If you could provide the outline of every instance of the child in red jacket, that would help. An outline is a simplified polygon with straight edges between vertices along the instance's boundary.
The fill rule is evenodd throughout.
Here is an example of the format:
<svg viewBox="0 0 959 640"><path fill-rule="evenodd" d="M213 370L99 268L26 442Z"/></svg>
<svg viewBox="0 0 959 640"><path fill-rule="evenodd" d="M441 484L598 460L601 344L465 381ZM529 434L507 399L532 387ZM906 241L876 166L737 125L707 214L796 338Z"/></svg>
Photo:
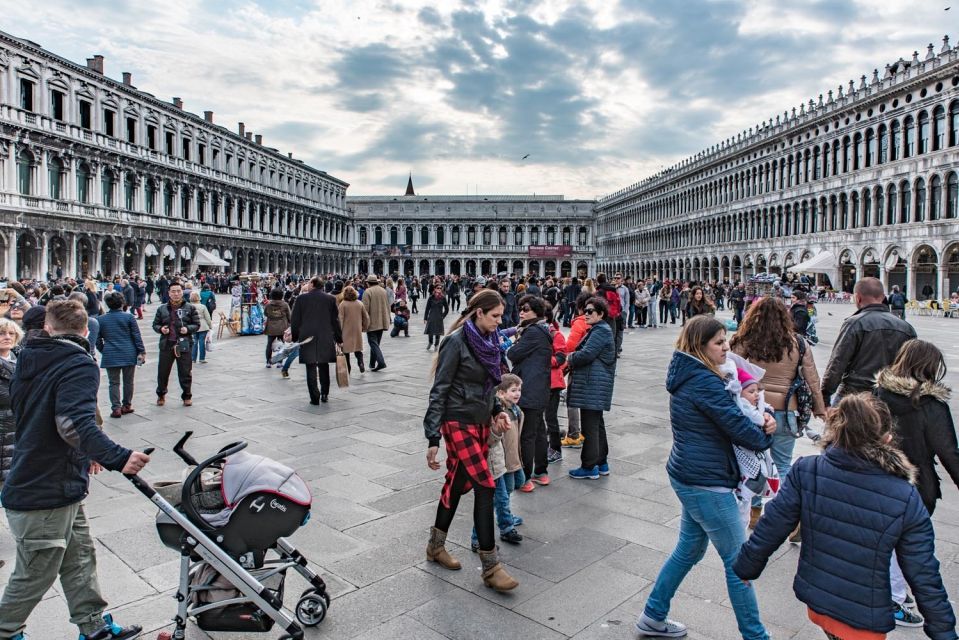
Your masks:
<svg viewBox="0 0 959 640"><path fill-rule="evenodd" d="M559 427L558 414L562 390L566 387L564 367L566 358L566 341L555 318L552 307L547 302L546 309L546 317L549 324L549 330L552 338L553 354L551 365L550 398L545 414L549 442L547 454L547 463L551 464L562 460L562 434Z"/></svg>

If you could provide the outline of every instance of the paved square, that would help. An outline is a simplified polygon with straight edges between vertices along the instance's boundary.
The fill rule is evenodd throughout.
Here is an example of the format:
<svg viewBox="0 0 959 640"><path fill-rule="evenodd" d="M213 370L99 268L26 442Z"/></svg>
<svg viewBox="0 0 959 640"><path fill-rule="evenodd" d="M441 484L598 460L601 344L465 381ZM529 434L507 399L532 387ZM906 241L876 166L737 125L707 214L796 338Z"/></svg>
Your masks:
<svg viewBox="0 0 959 640"><path fill-rule="evenodd" d="M182 431L195 431L190 450L203 455L235 440L249 440L251 452L271 456L297 469L314 491L313 520L291 538L329 583L334 600L326 622L306 632L308 638L377 640L633 638L632 626L663 561L676 542L679 510L663 467L670 448L665 371L679 327L629 332L616 381L613 410L607 415L612 475L599 481L576 483L564 475L567 467L578 462L578 451L565 450L566 460L551 468L554 483L531 494L514 494L514 511L526 519L521 546L501 545L502 557L522 585L509 595L498 594L481 585L478 557L469 551L472 497L465 497L450 533L450 551L464 562L464 570L452 573L425 561L424 550L444 472L427 470L421 419L426 407L431 359L415 315L410 338L383 339L388 368L380 373L353 373L349 390L333 389L329 405L309 406L302 366L295 365L288 380L262 365L264 337L225 338L194 372L194 407L180 407L173 380L167 407L155 407L156 337L149 328L154 306L142 324L150 359L137 373L136 414L105 422L111 437L129 447L158 447L144 475L151 480L179 479L184 466L170 450ZM155 508L117 474L105 473L95 478L86 507L97 542L101 586L120 622L144 624L146 639L171 623L178 557L160 544L153 525ZM690 638L738 638L720 561L712 549L681 586L670 615L690 626ZM799 548L784 546L757 584L762 617L774 638L821 638L823 633L810 623L791 589ZM946 587L954 600L959 592L959 494L947 480L934 520ZM53 589L30 619L28 630L35 639L76 638L58 587ZM951 387L959 383L959 320L912 317L920 336L938 344L946 353ZM853 311L851 304L821 305L820 344L813 352L822 371L841 320ZM0 518L1 585L11 573L14 548L5 519ZM279 630L269 634L205 634L191 625L190 638L279 637ZM286 604L302 589L298 575L290 574ZM797 444L797 454L813 453L816 447L804 439ZM898 636L921 637L921 630L897 631ZM100 408L108 407L104 377Z"/></svg>

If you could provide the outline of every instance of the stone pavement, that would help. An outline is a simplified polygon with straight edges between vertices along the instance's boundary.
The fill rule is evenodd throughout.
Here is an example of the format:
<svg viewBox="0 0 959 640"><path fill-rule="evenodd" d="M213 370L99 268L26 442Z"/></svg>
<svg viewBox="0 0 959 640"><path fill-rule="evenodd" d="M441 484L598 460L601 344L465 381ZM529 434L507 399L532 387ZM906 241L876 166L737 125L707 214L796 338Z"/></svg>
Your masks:
<svg viewBox="0 0 959 640"><path fill-rule="evenodd" d="M291 538L327 580L334 598L327 620L307 633L307 638L419 640L527 638L625 639L635 637L632 625L665 558L677 541L679 508L663 468L670 449L665 372L678 326L628 333L616 381L613 410L607 415L612 476L596 481L571 481L564 472L578 461L578 452L566 450L566 461L552 467L553 484L529 494L514 493L514 511L526 519L521 546L501 545L502 557L522 585L509 595L496 594L481 584L478 557L469 551L472 497L465 497L450 534L450 549L464 564L463 571L449 572L424 560L424 548L444 472L427 470L421 420L426 406L431 358L415 315L410 338L383 339L388 368L380 373L353 373L349 390L333 389L329 405L309 406L301 365L284 381L277 370L263 368L264 337L225 338L194 372L194 407L180 407L172 380L168 406L155 407L156 337L149 328L153 306L141 326L149 347L148 363L137 374L136 414L117 420L106 418L106 430L119 442L134 448L158 447L144 474L149 480L178 479L184 466L170 449L184 430L195 432L189 447L198 457L235 440L249 440L251 452L271 456L297 469L314 492L313 519ZM94 481L85 507L97 542L101 587L120 621L142 623L147 639L171 625L179 556L160 544L153 525L155 508L116 473L102 473ZM691 572L674 600L671 616L688 624L691 638L738 638L719 558L711 548L704 561ZM774 638L821 638L790 589L799 550L787 544L776 555L757 585L761 614ZM951 597L959 593L959 494L946 482L945 498L935 515L938 554ZM77 637L58 587L54 588L28 621L31 637L44 640ZM959 382L958 320L915 318L918 332L946 350L952 387ZM820 331L824 342L813 351L822 370L841 320L853 311L852 305L822 305ZM15 547L0 516L1 586L9 576ZM190 638L279 637L279 630L269 634L205 634L191 625ZM292 571L287 588L288 607L304 586ZM816 447L802 439L796 453L813 453ZM921 637L921 630L895 631L898 637ZM101 407L108 407L104 377Z"/></svg>

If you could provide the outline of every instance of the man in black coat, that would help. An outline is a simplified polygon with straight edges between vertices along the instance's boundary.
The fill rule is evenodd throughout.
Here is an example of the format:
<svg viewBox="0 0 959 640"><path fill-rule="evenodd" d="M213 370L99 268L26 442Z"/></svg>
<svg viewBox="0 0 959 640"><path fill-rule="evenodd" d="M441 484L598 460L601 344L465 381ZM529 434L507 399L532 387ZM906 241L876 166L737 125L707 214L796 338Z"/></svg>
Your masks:
<svg viewBox="0 0 959 640"><path fill-rule="evenodd" d="M154 332L161 334L159 349L158 369L157 406L164 406L169 378L174 362L176 363L179 383L182 391L181 396L184 406L192 406L192 342L200 326L199 315L195 307L183 299L183 288L179 282L174 281L167 290L168 302L158 308L152 325Z"/></svg>
<svg viewBox="0 0 959 640"><path fill-rule="evenodd" d="M316 405L328 401L330 382L329 364L336 361L336 345L342 346L342 333L335 297L323 291L324 282L322 278L315 276L308 283L304 284L304 290L297 298L292 310L291 331L293 341L300 342L308 338L313 339L300 347L299 363L306 365L306 375L311 404ZM319 389L316 383L319 375Z"/></svg>
<svg viewBox="0 0 959 640"><path fill-rule="evenodd" d="M805 291L794 291L791 297L790 315L792 318L795 332L804 337L807 335L810 318L807 306L807 297Z"/></svg>

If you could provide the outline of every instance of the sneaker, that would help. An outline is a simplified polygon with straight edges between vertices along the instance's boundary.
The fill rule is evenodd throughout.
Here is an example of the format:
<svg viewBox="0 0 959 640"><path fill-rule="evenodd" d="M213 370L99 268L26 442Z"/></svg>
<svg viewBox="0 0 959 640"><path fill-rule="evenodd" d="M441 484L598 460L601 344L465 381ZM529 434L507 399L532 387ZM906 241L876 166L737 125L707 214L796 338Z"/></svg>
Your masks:
<svg viewBox="0 0 959 640"><path fill-rule="evenodd" d="M283 369L281 373L282 377L282 378L287 379L290 377L289 374L288 370Z"/></svg>
<svg viewBox="0 0 959 640"><path fill-rule="evenodd" d="M908 627L921 627L924 623L924 618L917 613L911 611L895 602L893 602L892 605L894 614L894 618L897 626Z"/></svg>
<svg viewBox="0 0 959 640"><path fill-rule="evenodd" d="M597 479L600 477L598 465L590 469L580 468L571 469L569 472L569 476L574 479Z"/></svg>
<svg viewBox="0 0 959 640"><path fill-rule="evenodd" d="M268 361L265 365L265 368L272 368L273 365L270 363Z"/></svg>
<svg viewBox="0 0 959 640"><path fill-rule="evenodd" d="M564 437L561 442L562 447L575 448L581 448L586 438L580 434L575 437Z"/></svg>
<svg viewBox="0 0 959 640"><path fill-rule="evenodd" d="M500 539L506 542L513 544L519 544L523 540L523 536L517 532L515 528L500 534Z"/></svg>
<svg viewBox="0 0 959 640"><path fill-rule="evenodd" d="M907 593L903 606L910 609L914 608L916 603L914 599L911 594Z"/></svg>
<svg viewBox="0 0 959 640"><path fill-rule="evenodd" d="M599 465L598 466L598 471L601 476L610 476L610 469L608 463L604 463Z"/></svg>
<svg viewBox="0 0 959 640"><path fill-rule="evenodd" d="M636 630L641 636L652 637L682 637L687 635L687 630L684 624L668 619L664 621L656 621L648 617L644 612L635 625Z"/></svg>
<svg viewBox="0 0 959 640"><path fill-rule="evenodd" d="M532 482L528 480L528 481L519 488L519 492L529 493L534 491L535 487Z"/></svg>
<svg viewBox="0 0 959 640"><path fill-rule="evenodd" d="M80 633L79 640L127 640L133 638L138 637L142 631L142 627L138 625L132 625L128 627L121 627L114 622L111 614L105 614L104 619L105 625L98 631L88 636Z"/></svg>
<svg viewBox="0 0 959 640"><path fill-rule="evenodd" d="M534 473L531 481L542 486L548 486L551 482L548 474L536 474Z"/></svg>
<svg viewBox="0 0 959 640"><path fill-rule="evenodd" d="M514 527L523 525L524 521L522 517L517 516L513 516L513 523Z"/></svg>
<svg viewBox="0 0 959 640"><path fill-rule="evenodd" d="M547 456L547 463L551 464L562 461L563 455L561 451L549 448Z"/></svg>

